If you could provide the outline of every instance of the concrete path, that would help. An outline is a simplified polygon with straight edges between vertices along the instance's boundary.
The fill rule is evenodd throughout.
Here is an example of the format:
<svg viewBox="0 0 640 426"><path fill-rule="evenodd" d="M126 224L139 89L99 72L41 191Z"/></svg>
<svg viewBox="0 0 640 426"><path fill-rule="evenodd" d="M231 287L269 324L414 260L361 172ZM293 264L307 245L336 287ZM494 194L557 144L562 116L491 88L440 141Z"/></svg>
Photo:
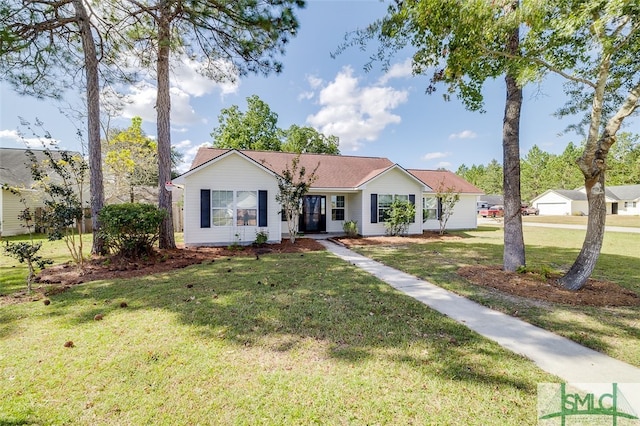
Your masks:
<svg viewBox="0 0 640 426"><path fill-rule="evenodd" d="M397 289L418 300L433 309L457 321L506 348L530 359L542 369L561 378L568 383L620 383L620 389L637 413L640 413L640 369L580 345L572 341L513 317L490 309L439 287L433 284L387 266L363 256L329 240L322 240L321 243L333 254L373 275Z"/></svg>

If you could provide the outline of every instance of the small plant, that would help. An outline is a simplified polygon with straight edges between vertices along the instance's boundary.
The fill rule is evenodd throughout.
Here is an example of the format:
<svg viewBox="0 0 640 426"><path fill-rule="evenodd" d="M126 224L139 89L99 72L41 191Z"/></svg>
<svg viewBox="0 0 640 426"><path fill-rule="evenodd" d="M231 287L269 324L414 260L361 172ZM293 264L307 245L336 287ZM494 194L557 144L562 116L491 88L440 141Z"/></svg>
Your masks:
<svg viewBox="0 0 640 426"><path fill-rule="evenodd" d="M254 241L254 244L258 246L263 246L267 243L269 235L268 230L264 229L259 229L261 230L256 231L256 237Z"/></svg>
<svg viewBox="0 0 640 426"><path fill-rule="evenodd" d="M235 238L234 242L227 247L228 250L235 251L240 251L244 249L240 243L240 236L237 232L234 236Z"/></svg>
<svg viewBox="0 0 640 426"><path fill-rule="evenodd" d="M348 220L350 221L345 221L343 224L343 230L346 234L346 235L350 237L354 237L358 235L358 232L357 221L353 220Z"/></svg>
<svg viewBox="0 0 640 426"><path fill-rule="evenodd" d="M29 241L13 243L6 240L4 250L7 255L16 259L21 263L25 263L28 268L28 275L26 279L28 292L31 293L32 289L32 284L35 278L36 268L43 269L48 265L53 263L53 261L45 258L38 253L42 246L42 242L34 243L33 238L33 230L34 226L33 217L27 203L26 199L22 197L19 191L6 185L2 185L2 189L6 190L15 195L20 196L20 201L25 207L18 215L18 219L23 222L21 225L27 229L29 236Z"/></svg>
<svg viewBox="0 0 640 426"><path fill-rule="evenodd" d="M521 266L516 269L516 273L525 274L530 273L535 275L542 280L546 280L550 278L554 275L554 271L549 267L545 265L540 266L535 268L525 266Z"/></svg>

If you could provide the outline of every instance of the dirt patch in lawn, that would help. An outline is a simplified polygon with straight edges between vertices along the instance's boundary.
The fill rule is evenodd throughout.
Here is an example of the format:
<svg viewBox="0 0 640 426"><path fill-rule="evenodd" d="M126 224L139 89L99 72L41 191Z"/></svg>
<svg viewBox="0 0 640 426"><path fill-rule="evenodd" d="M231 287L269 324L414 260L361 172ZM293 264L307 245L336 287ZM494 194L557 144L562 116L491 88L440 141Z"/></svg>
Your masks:
<svg viewBox="0 0 640 426"><path fill-rule="evenodd" d="M557 282L559 276L551 276L545 277L540 274L531 272L523 273L512 273L503 271L500 266L475 265L463 267L458 270L458 274L473 284L493 288L505 293L530 299L562 304L588 306L640 306L640 297L635 293L612 282L589 279L586 285L578 291L570 291L563 288ZM404 237L391 237L387 236L360 238L339 238L347 247L355 245L372 245L401 246L410 243L426 243L432 241L437 241L461 239L461 237L448 235L441 236L437 233L427 232L423 234Z"/></svg>
<svg viewBox="0 0 640 426"><path fill-rule="evenodd" d="M217 259L236 257L255 257L270 253L303 253L326 249L315 240L307 238L296 239L295 244L291 244L288 240L278 244L270 244L263 247L246 246L239 249L233 249L223 247L178 248L174 250L158 250L152 258L132 262L116 257L96 257L85 263L82 270L71 264L56 265L45 269L39 273L34 284L34 292L28 295L26 291L22 291L9 295L0 295L0 306L8 304L45 299L50 295L62 292L74 285L92 281L110 279L125 279L165 272Z"/></svg>

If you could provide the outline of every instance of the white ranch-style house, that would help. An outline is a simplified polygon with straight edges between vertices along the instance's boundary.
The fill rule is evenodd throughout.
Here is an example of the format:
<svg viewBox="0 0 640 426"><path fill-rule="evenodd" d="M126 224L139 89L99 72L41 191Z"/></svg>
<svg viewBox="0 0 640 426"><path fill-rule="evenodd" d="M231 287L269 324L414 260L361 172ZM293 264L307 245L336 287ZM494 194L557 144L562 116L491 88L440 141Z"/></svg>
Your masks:
<svg viewBox="0 0 640 426"><path fill-rule="evenodd" d="M588 215L588 202L585 187L574 190L549 190L540 195L532 200L532 205L539 209L539 215ZM623 185L619 186L611 186L605 187L605 198L607 214L618 215L640 215L640 185Z"/></svg>
<svg viewBox="0 0 640 426"><path fill-rule="evenodd" d="M439 229L438 217L441 207L436 196L437 190L450 188L461 195L446 229L472 229L477 227L476 200L483 192L449 171L407 170L385 158L312 154L300 154L299 167L305 167L308 176L314 169L316 177L303 201L299 231L305 233L342 233L344 221L356 221L359 234L363 236L385 235L384 219L386 210L394 199L406 200L416 205L416 219L408 228L410 235ZM268 233L268 243L280 242L288 228L281 215L281 206L275 201L278 190L276 175L291 167L292 161L297 155L292 153L219 149L203 147L199 149L190 170L173 181L184 188L184 240L186 246L199 246L253 243L259 231Z"/></svg>

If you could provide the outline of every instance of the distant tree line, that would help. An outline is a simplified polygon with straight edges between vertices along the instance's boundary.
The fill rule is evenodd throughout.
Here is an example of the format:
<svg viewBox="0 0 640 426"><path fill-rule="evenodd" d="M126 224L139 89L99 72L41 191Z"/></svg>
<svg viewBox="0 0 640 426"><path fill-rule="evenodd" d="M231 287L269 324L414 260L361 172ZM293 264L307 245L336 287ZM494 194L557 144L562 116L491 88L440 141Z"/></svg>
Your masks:
<svg viewBox="0 0 640 426"><path fill-rule="evenodd" d="M523 202L528 202L549 189L575 189L584 185L584 177L575 162L585 147L569 143L563 152L559 155L549 153L534 145L521 160L521 190ZM607 165L607 185L623 185L640 184L640 135L628 133L621 133L609 153ZM503 194L503 167L495 158L486 165L476 165L468 166L463 164L457 169L456 173L488 194Z"/></svg>

